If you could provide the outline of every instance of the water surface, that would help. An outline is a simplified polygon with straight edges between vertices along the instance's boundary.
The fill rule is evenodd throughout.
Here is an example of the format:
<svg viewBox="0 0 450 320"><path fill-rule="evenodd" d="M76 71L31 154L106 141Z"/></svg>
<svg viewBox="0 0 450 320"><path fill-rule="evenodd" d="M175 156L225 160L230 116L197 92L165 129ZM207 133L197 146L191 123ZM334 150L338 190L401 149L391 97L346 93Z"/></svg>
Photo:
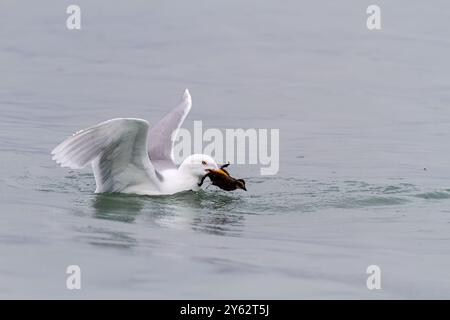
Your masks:
<svg viewBox="0 0 450 320"><path fill-rule="evenodd" d="M82 30L71 32L65 28L67 1L3 1L0 5L0 249L0 298L449 298L450 194L450 157L449 10L447 2L377 1L382 10L382 30L373 32L366 29L366 5L360 1L284 1L282 5L274 1L193 1L140 1L115 3L79 0L82 11ZM259 166L230 166L232 174L246 179L249 192L228 193L212 188L196 193L189 192L167 197L93 194L95 183L90 169L75 171L57 167L49 155L51 149L72 132L113 117L139 117L155 122L173 107L186 86L190 89L195 104L184 126L191 129L194 120L202 120L205 128L280 128L280 172L275 176L259 176ZM67 265L78 264L82 270L82 291L68 291L65 286ZM373 263L382 269L382 291L369 291L366 287L366 268Z"/></svg>

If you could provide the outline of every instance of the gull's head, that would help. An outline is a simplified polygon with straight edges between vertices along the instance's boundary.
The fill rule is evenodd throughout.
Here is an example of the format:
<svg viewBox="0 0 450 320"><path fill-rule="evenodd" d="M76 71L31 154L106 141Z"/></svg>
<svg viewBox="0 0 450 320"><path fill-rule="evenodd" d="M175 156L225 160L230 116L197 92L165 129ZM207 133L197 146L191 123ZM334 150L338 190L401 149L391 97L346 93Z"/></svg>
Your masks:
<svg viewBox="0 0 450 320"><path fill-rule="evenodd" d="M217 164L213 158L207 155L201 154L195 154L191 155L184 160L180 167L180 169L190 174L199 178L203 177L206 174L211 170L216 170L219 168Z"/></svg>

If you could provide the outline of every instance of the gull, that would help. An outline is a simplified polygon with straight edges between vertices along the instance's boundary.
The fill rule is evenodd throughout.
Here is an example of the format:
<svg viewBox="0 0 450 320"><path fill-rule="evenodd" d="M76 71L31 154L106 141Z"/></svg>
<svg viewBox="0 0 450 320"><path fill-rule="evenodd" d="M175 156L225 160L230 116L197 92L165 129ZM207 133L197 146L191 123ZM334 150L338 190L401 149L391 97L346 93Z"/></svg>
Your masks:
<svg viewBox="0 0 450 320"><path fill-rule="evenodd" d="M198 191L201 178L211 170L217 170L218 166L213 158L204 154L194 154L189 156L177 167L174 160L173 149L176 136L178 131L191 109L192 100L189 92L186 88L180 103L168 114L152 127L146 120L135 118L118 118L109 120L78 132L65 140L52 150L53 160L63 167L74 169L81 169L91 164L96 184L95 193L123 193L143 195L169 195L189 190Z"/></svg>

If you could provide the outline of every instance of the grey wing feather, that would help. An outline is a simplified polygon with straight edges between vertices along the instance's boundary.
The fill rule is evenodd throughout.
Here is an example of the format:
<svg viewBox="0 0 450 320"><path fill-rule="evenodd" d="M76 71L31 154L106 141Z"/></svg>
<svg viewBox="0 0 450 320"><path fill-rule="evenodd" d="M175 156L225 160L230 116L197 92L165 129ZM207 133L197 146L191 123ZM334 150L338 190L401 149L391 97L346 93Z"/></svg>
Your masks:
<svg viewBox="0 0 450 320"><path fill-rule="evenodd" d="M169 168L175 168L176 166L174 161L173 150L174 143L178 131L191 109L192 103L191 97L188 90L186 89L183 95L182 101L168 114L149 130L149 140L148 151L149 157L157 170L161 170Z"/></svg>

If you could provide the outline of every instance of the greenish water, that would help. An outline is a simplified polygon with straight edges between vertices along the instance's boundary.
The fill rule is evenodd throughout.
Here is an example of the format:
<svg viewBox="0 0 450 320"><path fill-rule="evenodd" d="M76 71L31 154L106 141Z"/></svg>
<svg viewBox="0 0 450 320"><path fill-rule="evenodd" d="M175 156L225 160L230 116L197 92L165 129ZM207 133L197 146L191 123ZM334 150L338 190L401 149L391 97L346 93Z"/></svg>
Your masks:
<svg viewBox="0 0 450 320"><path fill-rule="evenodd" d="M257 2L219 1L212 6L209 1L120 3L110 7L107 1L77 1L82 9L82 30L74 33L65 29L65 1L45 1L35 5L22 1L5 1L0 4L0 213L0 298L449 298L450 286L449 232L450 224L450 151L449 36L447 1L436 4L380 1L384 29L372 33L365 28L365 5L358 1L326 2L287 1L282 6L273 1ZM90 169L76 171L60 168L51 160L50 150L67 136L80 129L113 117L139 117L155 122L175 105L185 87L190 88L194 106L184 126L191 129L194 120L202 120L204 128L280 128L280 172L275 176L259 176L259 166L231 165L232 175L246 179L248 192L227 193L212 187L197 193L188 192L171 196L94 195L95 183ZM382 269L382 291L366 289L366 267L375 263ZM66 266L78 264L82 271L82 290L66 290Z"/></svg>

